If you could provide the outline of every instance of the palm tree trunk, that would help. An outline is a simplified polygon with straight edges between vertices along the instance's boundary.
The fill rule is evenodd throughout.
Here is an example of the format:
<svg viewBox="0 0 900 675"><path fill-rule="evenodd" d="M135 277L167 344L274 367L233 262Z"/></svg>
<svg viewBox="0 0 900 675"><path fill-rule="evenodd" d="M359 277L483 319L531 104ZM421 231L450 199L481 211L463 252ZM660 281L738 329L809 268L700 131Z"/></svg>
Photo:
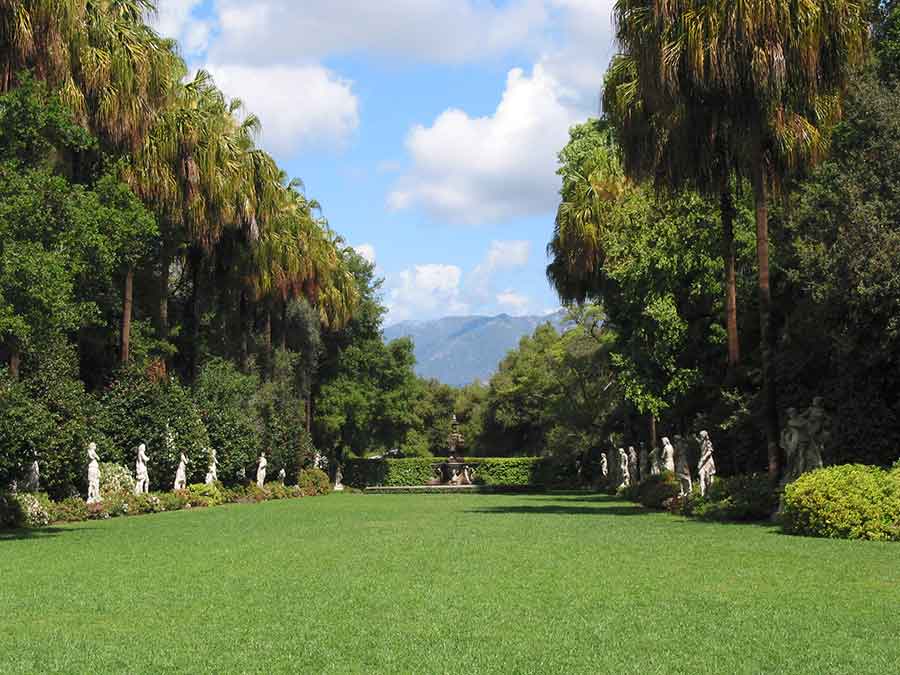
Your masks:
<svg viewBox="0 0 900 675"><path fill-rule="evenodd" d="M167 340L169 331L168 306L169 282L171 267L171 257L164 247L160 257L160 272L157 281L157 303L155 322L156 324L157 336L160 340Z"/></svg>
<svg viewBox="0 0 900 675"><path fill-rule="evenodd" d="M754 187L757 247L761 354L763 382L764 420L767 447L768 473L771 484L776 485L780 476L779 430L774 373L775 339L771 318L771 295L769 265L767 189L767 177L763 158L759 158L754 169Z"/></svg>
<svg viewBox="0 0 900 675"><path fill-rule="evenodd" d="M21 352L17 344L14 341L9 348L10 353L9 360L9 369L10 375L14 381L18 381L20 376Z"/></svg>
<svg viewBox="0 0 900 675"><path fill-rule="evenodd" d="M283 299L281 300L280 333L280 346L282 350L287 350L287 301Z"/></svg>
<svg viewBox="0 0 900 675"><path fill-rule="evenodd" d="M195 381L198 369L201 309L200 305L202 253L198 247L192 247L189 253L188 258L191 269L192 287L190 299L190 321L191 325L189 355L188 372L189 381L193 383Z"/></svg>
<svg viewBox="0 0 900 675"><path fill-rule="evenodd" d="M733 220L735 215L730 186L727 182L721 193L720 211L721 215L723 246L723 258L725 270L725 293L726 321L728 348L728 358L727 362L729 373L733 373L740 360L740 351L737 318L735 245L733 227Z"/></svg>
<svg viewBox="0 0 900 675"><path fill-rule="evenodd" d="M240 292L239 308L240 336L240 360L242 371L246 373L249 371L249 335L250 331L248 325L248 306L246 289L242 288Z"/></svg>
<svg viewBox="0 0 900 675"><path fill-rule="evenodd" d="M120 335L120 364L124 365L128 363L130 356L130 335L132 318L134 269L132 265L128 265L125 275L123 293L122 313Z"/></svg>

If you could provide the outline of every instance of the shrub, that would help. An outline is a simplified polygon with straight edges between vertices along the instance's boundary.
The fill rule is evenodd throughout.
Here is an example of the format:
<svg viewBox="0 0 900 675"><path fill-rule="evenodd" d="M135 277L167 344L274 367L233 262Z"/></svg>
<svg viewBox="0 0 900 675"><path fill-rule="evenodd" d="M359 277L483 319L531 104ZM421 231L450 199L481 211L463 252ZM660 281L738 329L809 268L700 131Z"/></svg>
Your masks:
<svg viewBox="0 0 900 675"><path fill-rule="evenodd" d="M212 359L203 366L194 388L194 399L207 430L211 446L216 449L218 465L218 476L224 485L236 485L240 483L244 471L253 464L259 455L260 445L260 419L256 406L251 404L256 394L259 384L257 376L243 374L230 362L220 359Z"/></svg>
<svg viewBox="0 0 900 675"><path fill-rule="evenodd" d="M328 477L326 473L319 469L307 469L300 472L298 479L298 486L304 496L312 496L328 494L331 490L331 485Z"/></svg>
<svg viewBox="0 0 900 675"><path fill-rule="evenodd" d="M131 466L136 459L134 449L141 443L147 444L149 474L151 489L166 490L172 487L181 451L188 457L187 476L188 482L202 482L207 470L209 438L200 416L187 390L174 379L151 380L143 373L126 370L102 397L103 406L100 427L113 442L114 451L100 456ZM167 434L171 434L171 442L167 442Z"/></svg>
<svg viewBox="0 0 900 675"><path fill-rule="evenodd" d="M100 494L102 498L116 494L133 494L136 481L131 472L127 467L118 464L110 463L100 463Z"/></svg>
<svg viewBox="0 0 900 675"><path fill-rule="evenodd" d="M789 533L836 538L883 540L900 540L900 480L880 468L855 464L829 467L805 474L785 488L781 518L784 531Z"/></svg>
<svg viewBox="0 0 900 675"><path fill-rule="evenodd" d="M719 512L724 519L738 521L759 521L769 519L778 507L778 498L772 489L767 474L754 473L734 476L715 480L707 496L708 501L719 506L711 508L705 517L712 517L715 511Z"/></svg>
<svg viewBox="0 0 900 675"><path fill-rule="evenodd" d="M646 507L657 509L666 508L671 500L676 499L680 492L680 484L674 473L664 470L661 474L649 476L638 485L638 498L640 503Z"/></svg>
<svg viewBox="0 0 900 675"><path fill-rule="evenodd" d="M186 507L190 502L189 494L186 490L154 493L152 494L158 500L160 511L177 511Z"/></svg>
<svg viewBox="0 0 900 675"><path fill-rule="evenodd" d="M225 502L225 497L220 486L215 484L210 485L202 483L200 484L193 484L188 487L189 499L192 506L203 506L205 507L218 505Z"/></svg>
<svg viewBox="0 0 900 675"><path fill-rule="evenodd" d="M79 497L69 497L54 505L52 518L54 522L78 522L87 520L88 516L88 507L85 501Z"/></svg>

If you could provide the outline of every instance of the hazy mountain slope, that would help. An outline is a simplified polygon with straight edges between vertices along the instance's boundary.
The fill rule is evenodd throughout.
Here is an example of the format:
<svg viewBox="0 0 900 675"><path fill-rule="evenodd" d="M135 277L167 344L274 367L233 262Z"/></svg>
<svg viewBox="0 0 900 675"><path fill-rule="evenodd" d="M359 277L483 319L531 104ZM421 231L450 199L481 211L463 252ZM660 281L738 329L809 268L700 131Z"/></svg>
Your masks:
<svg viewBox="0 0 900 675"><path fill-rule="evenodd" d="M532 333L539 324L549 321L558 326L562 323L563 311L547 316L528 316L514 317L504 314L496 316L459 316L426 321L404 321L385 328L384 334L386 341L409 335L414 340L417 363L416 370L419 375L457 386L467 384L477 379L486 382L509 350L517 346L521 337Z"/></svg>

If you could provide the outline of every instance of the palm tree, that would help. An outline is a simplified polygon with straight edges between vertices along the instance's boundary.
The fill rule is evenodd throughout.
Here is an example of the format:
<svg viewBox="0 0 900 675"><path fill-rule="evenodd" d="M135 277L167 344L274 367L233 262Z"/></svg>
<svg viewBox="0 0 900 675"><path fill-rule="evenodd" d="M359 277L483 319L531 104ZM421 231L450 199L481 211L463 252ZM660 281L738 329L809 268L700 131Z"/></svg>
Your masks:
<svg viewBox="0 0 900 675"><path fill-rule="evenodd" d="M640 87L635 60L631 56L617 55L613 60L607 73L603 95L604 109L616 132L626 173L636 180L653 180L657 186L675 192L688 188L696 189L706 197L718 197L723 246L722 252L725 274L725 306L728 355L727 360L729 374L733 375L740 360L740 346L737 321L736 278L736 255L733 224L735 213L731 186L732 168L725 160L726 150L718 146L719 139L725 137L717 132L698 138L694 134L695 130L684 125L685 117L679 109L659 111L650 116ZM683 106L692 102L678 102Z"/></svg>
<svg viewBox="0 0 900 675"><path fill-rule="evenodd" d="M772 327L768 232L768 201L771 188L778 189L787 178L818 160L826 148L827 130L840 114L840 97L853 66L862 58L868 30L863 4L853 0L821 0L812 3L789 0L666 0L617 0L614 12L617 25L617 38L624 57L632 59L645 114L668 130L676 123L684 132L684 141L694 141L690 151L713 149L723 168L751 179L756 216L761 345L769 479L777 481L780 471L774 361L776 338Z"/></svg>

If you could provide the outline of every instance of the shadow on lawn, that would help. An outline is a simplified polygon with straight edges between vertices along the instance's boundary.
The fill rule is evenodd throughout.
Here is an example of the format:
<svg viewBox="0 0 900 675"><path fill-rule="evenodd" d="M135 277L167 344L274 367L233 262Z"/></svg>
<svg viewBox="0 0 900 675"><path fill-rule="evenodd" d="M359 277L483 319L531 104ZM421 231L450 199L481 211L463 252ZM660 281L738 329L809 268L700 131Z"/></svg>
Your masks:
<svg viewBox="0 0 900 675"><path fill-rule="evenodd" d="M55 527L45 527L47 528L34 529L0 530L0 543L19 540L34 540L52 538L64 533L71 533L73 530ZM80 528L78 532L91 528Z"/></svg>
<svg viewBox="0 0 900 675"><path fill-rule="evenodd" d="M532 505L516 505L487 507L467 510L471 513L504 514L545 514L619 516L651 516L654 512L639 505L629 505L605 495L592 495L579 498L558 499L546 499L540 500L550 502L554 501L558 503L544 503ZM568 504L562 504L558 502L575 502ZM580 503L585 504L580 506L574 503Z"/></svg>

